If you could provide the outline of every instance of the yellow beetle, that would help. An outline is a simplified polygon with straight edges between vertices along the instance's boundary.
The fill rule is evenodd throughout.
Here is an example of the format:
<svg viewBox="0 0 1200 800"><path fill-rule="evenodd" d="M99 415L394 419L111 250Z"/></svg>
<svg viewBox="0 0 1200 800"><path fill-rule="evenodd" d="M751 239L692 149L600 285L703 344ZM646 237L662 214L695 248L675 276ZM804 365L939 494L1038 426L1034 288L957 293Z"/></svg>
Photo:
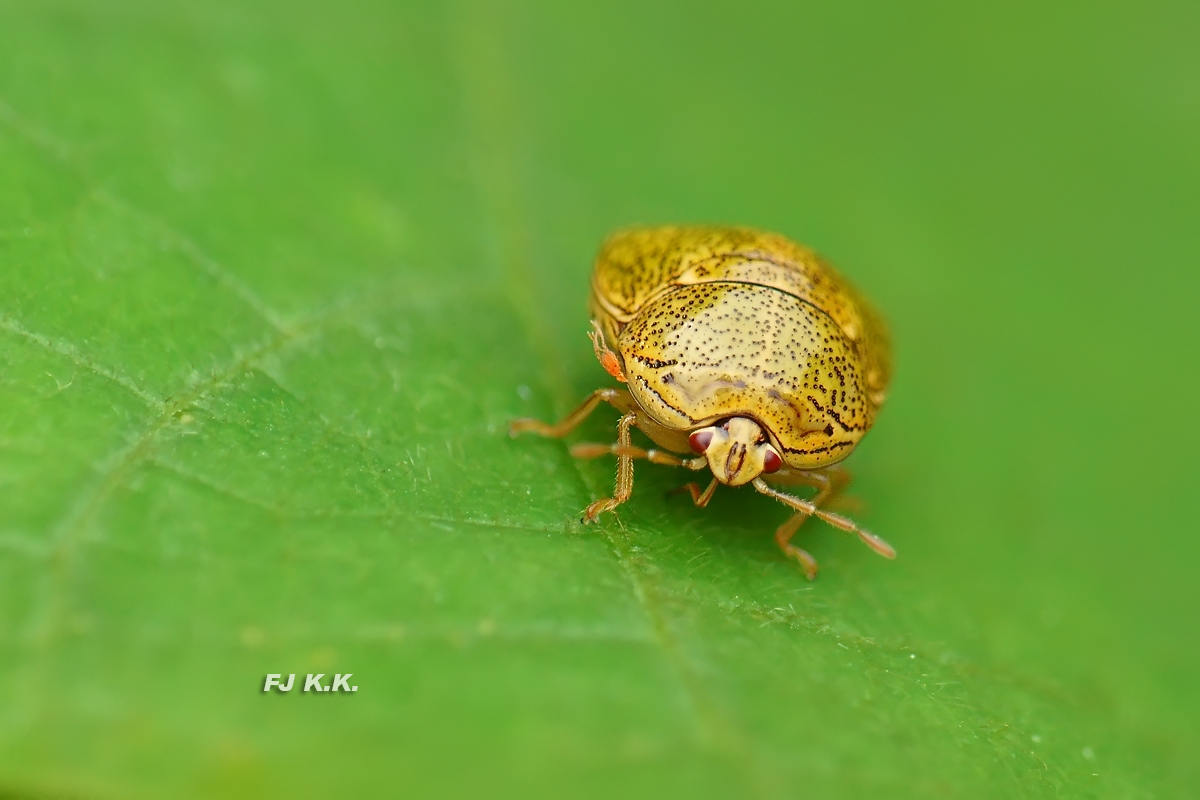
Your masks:
<svg viewBox="0 0 1200 800"><path fill-rule="evenodd" d="M890 348L884 324L864 299L818 255L778 234L734 227L662 227L618 232L603 243L594 268L590 301L593 346L603 368L628 388L600 388L557 425L521 418L510 425L511 436L526 431L559 438L573 429L603 401L622 411L615 444L580 444L570 448L574 457L618 456L614 496L594 501L582 514L585 523L625 502L632 492L634 458L696 470L708 467L714 478L703 492L695 482L685 485L697 506L705 507L718 485L752 485L757 491L781 501L796 512L775 533L782 552L800 562L810 581L818 572L815 558L790 542L798 527L811 515L856 535L879 554L894 559L893 547L846 518L819 508L844 490L851 475L838 465L867 433L883 403L890 375ZM772 485L809 485L818 491L810 501L780 491ZM630 431L635 425L661 449L633 447ZM700 457L683 458L691 450Z"/></svg>

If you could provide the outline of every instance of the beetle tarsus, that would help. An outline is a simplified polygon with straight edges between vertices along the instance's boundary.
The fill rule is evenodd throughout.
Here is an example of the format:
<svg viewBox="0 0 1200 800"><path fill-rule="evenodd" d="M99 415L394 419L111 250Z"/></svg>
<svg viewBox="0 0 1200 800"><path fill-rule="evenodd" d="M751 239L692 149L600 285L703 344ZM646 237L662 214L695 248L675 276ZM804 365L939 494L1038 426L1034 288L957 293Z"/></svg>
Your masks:
<svg viewBox="0 0 1200 800"><path fill-rule="evenodd" d="M859 529L857 532L859 537L866 545L879 554L884 557L893 560L896 558L896 551L892 546L880 537L865 530Z"/></svg>
<svg viewBox="0 0 1200 800"><path fill-rule="evenodd" d="M599 515L605 512L614 510L619 503L615 498L602 498L591 503L584 511L581 520L582 524L588 524L595 521Z"/></svg>

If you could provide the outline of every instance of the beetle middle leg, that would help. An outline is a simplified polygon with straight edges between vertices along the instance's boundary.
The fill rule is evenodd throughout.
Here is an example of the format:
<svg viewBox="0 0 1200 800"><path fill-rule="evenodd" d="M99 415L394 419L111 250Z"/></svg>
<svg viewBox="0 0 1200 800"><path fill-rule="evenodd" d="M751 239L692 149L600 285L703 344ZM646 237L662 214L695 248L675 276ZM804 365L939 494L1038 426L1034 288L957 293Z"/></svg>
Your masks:
<svg viewBox="0 0 1200 800"><path fill-rule="evenodd" d="M531 432L546 437L558 438L563 437L586 419L602 402L606 402L623 412L629 413L634 409L635 401L626 389L602 388L591 393L581 404L558 423L551 424L532 418L522 418L511 421L508 434L513 437L523 432Z"/></svg>
<svg viewBox="0 0 1200 800"><path fill-rule="evenodd" d="M589 443L580 443L570 447L570 454L578 458L593 458L608 454L628 457L634 459L644 459L657 464L682 467L693 470L703 469L707 462L703 457L695 458L682 458L666 451L655 449L646 449L618 442L611 444Z"/></svg>

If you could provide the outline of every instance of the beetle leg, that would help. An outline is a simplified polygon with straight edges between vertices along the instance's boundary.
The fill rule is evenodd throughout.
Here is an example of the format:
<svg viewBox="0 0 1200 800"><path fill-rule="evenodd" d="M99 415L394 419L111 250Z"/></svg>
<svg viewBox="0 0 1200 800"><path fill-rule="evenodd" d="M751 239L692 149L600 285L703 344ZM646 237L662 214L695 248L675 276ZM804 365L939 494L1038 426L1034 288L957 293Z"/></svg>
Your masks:
<svg viewBox="0 0 1200 800"><path fill-rule="evenodd" d="M796 513L778 528L775 535L777 544L786 556L796 559L800 564L808 580L815 580L818 569L818 564L815 558L805 550L790 543L790 540L803 522L807 519L807 515L800 513Z"/></svg>
<svg viewBox="0 0 1200 800"><path fill-rule="evenodd" d="M794 517L779 528L776 534L777 542L786 554L801 561L809 578L815 577L816 564L810 555L790 544L789 540L804 519L810 516L814 516L844 531L856 534L865 544L884 557L894 559L896 555L895 550L881 538L859 527L847 518L819 509L813 502L796 497L774 489L761 478L752 481L756 490L781 502L798 512Z"/></svg>
<svg viewBox="0 0 1200 800"><path fill-rule="evenodd" d="M817 470L786 470L763 476L767 482L784 485L806 485L818 489L817 493L809 502L818 508L836 499L849 484L852 477L848 470L839 465ZM775 540L786 556L797 559L809 580L815 579L818 567L815 558L806 551L790 543L796 532L811 515L799 510L780 526L775 533Z"/></svg>
<svg viewBox="0 0 1200 800"><path fill-rule="evenodd" d="M851 472L839 465L811 470L801 470L787 469L771 474L766 474L762 477L770 484L783 485L801 485L810 486L818 490L816 495L809 500L814 506L823 507L832 502L836 501L852 480Z"/></svg>
<svg viewBox="0 0 1200 800"><path fill-rule="evenodd" d="M634 459L645 459L653 463L671 466L684 467L693 470L698 470L704 467L707 462L703 457L687 459L681 458L671 453L662 450L652 449L648 450L631 445L623 445L616 443L609 445L597 443L580 443L570 447L570 454L578 458L593 458L608 454L613 454L619 456L627 456Z"/></svg>
<svg viewBox="0 0 1200 800"><path fill-rule="evenodd" d="M613 497L602 498L591 503L584 511L581 521L585 524L594 520L599 514L613 510L631 496L633 481L633 457L627 454L620 454L617 459L617 474ZM628 412L618 422L618 440L616 448L630 448L630 429L637 419L635 412Z"/></svg>
<svg viewBox="0 0 1200 800"><path fill-rule="evenodd" d="M702 508L706 507L714 494L719 482L715 477L705 490L702 491L697 483L691 482L668 492L668 496L685 491L689 492L696 507Z"/></svg>
<svg viewBox="0 0 1200 800"><path fill-rule="evenodd" d="M654 449L645 449L630 445L623 445L618 442L610 445L595 443L582 443L571 446L570 454L579 458L594 458L611 453L620 457L624 456L633 459L645 459L653 463L671 466L683 467L695 471L703 468L708 464L703 457L686 459L665 451ZM684 491L688 491L697 507L705 507L715 492L718 482L715 478L703 492L697 483L690 482L667 493L669 495Z"/></svg>
<svg viewBox="0 0 1200 800"><path fill-rule="evenodd" d="M623 412L631 412L634 406L634 400L626 389L604 388L593 392L574 410L558 423L551 424L530 418L522 418L511 421L508 434L513 437L522 432L532 432L542 436L558 438L566 435L590 415L601 402L606 402Z"/></svg>

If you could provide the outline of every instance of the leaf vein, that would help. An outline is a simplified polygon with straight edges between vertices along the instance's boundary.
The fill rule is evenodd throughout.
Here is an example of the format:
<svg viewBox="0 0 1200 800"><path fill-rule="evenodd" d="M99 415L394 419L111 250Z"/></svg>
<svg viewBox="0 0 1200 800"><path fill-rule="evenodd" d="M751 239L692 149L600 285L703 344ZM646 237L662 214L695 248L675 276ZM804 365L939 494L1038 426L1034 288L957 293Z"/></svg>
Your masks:
<svg viewBox="0 0 1200 800"><path fill-rule="evenodd" d="M0 314L0 329L37 345L55 354L63 356L76 365L125 389L152 409L161 409L165 401L140 387L136 381L117 371L97 363L86 355L82 354L78 348L69 342L30 331L6 314Z"/></svg>
<svg viewBox="0 0 1200 800"><path fill-rule="evenodd" d="M164 220L119 196L109 188L98 186L87 167L76 154L75 149L62 138L47 131L44 127L31 123L9 103L0 98L0 122L49 157L70 169L92 192L94 197L114 209L134 217L144 224L157 229L190 263L248 307L276 332L287 335L289 327L282 317L247 284L204 252L191 238Z"/></svg>
<svg viewBox="0 0 1200 800"><path fill-rule="evenodd" d="M155 466L180 478L218 494L278 517L299 520L334 518L357 519L409 520L513 530L532 533L562 533L563 526L539 525L530 523L460 517L404 510L393 507L388 509L347 511L343 509L297 510L283 507L238 491L175 463L156 457L146 459Z"/></svg>

